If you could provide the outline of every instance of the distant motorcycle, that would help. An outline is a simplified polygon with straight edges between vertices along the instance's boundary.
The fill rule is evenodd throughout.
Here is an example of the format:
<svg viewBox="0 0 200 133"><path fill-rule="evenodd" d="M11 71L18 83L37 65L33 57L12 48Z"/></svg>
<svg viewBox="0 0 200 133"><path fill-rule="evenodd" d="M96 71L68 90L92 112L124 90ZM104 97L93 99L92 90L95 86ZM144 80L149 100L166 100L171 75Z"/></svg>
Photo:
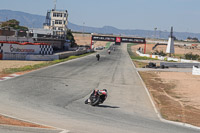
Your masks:
<svg viewBox="0 0 200 133"><path fill-rule="evenodd" d="M112 53L111 52L111 50L108 50L108 54Z"/></svg>
<svg viewBox="0 0 200 133"><path fill-rule="evenodd" d="M101 90L94 90L90 96L85 102L85 104L89 104L93 106L96 106L103 103L106 99L107 97L107 90L105 89Z"/></svg>
<svg viewBox="0 0 200 133"><path fill-rule="evenodd" d="M96 54L97 61L101 60L100 59L100 54Z"/></svg>

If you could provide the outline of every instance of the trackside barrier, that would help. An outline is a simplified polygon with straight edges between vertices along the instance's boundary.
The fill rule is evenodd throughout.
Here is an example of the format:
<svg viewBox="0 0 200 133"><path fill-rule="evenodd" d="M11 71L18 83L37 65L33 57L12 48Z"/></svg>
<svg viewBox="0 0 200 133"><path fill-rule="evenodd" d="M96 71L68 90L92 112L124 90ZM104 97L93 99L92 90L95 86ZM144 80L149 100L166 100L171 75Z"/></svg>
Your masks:
<svg viewBox="0 0 200 133"><path fill-rule="evenodd" d="M179 59L170 57L165 57L157 55L154 55L144 54L138 51L135 52L140 56L144 57L148 57L161 60L168 61L172 61L186 63L200 63L197 61L183 59Z"/></svg>
<svg viewBox="0 0 200 133"><path fill-rule="evenodd" d="M26 60L40 61L49 61L58 60L59 58L59 56L57 55L27 55L25 59Z"/></svg>
<svg viewBox="0 0 200 133"><path fill-rule="evenodd" d="M23 60L38 61L50 61L54 60L59 59L59 56L57 55L37 55L25 54L11 53L4 53L3 56L3 58L1 59L6 60Z"/></svg>
<svg viewBox="0 0 200 133"><path fill-rule="evenodd" d="M27 55L25 54L11 53L4 53L3 56L3 60L25 60Z"/></svg>
<svg viewBox="0 0 200 133"><path fill-rule="evenodd" d="M83 50L79 51L73 51L65 53L59 54L59 59L63 59L69 57L70 56L74 56L83 54L88 53L88 50Z"/></svg>
<svg viewBox="0 0 200 133"><path fill-rule="evenodd" d="M196 66L193 66L192 74L195 75L200 75L200 68Z"/></svg>
<svg viewBox="0 0 200 133"><path fill-rule="evenodd" d="M3 59L6 60L24 60L39 61L50 61L54 60L68 58L66 57L72 56L84 54L89 52L91 51L85 50L81 51L71 51L71 52L69 51L65 53L61 53L50 55L40 55L24 54L8 53L4 53Z"/></svg>

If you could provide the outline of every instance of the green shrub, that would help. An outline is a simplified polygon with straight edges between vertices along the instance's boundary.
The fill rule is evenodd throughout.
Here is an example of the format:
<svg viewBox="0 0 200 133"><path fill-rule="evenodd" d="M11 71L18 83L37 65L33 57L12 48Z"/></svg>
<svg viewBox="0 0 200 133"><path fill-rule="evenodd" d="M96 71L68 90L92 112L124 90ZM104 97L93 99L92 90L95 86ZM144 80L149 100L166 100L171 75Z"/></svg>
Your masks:
<svg viewBox="0 0 200 133"><path fill-rule="evenodd" d="M156 50L153 54L155 55L166 56L167 54L162 51L160 51Z"/></svg>
<svg viewBox="0 0 200 133"><path fill-rule="evenodd" d="M200 58L200 56L197 54L188 53L184 55L185 57L185 59L192 60L199 60Z"/></svg>
<svg viewBox="0 0 200 133"><path fill-rule="evenodd" d="M48 61L43 63L32 65L30 65L18 68L11 68L3 69L3 73L5 74L9 74L18 72L29 71L38 69L44 67L52 65L63 62L74 59L86 56L93 53L92 51L91 53L87 53L80 55L74 56L70 56L64 59L55 60L51 61Z"/></svg>

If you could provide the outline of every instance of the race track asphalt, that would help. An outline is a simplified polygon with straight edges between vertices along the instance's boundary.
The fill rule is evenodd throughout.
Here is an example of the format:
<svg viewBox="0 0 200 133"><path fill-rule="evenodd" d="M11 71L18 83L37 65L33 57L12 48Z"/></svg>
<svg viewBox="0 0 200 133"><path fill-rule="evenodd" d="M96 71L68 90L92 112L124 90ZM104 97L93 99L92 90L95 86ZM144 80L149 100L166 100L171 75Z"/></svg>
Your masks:
<svg viewBox="0 0 200 133"><path fill-rule="evenodd" d="M145 89L128 55L126 44L122 44L121 46L116 46L115 51L111 51L110 56L106 50L99 51L101 57L99 62L96 59L95 54L90 55L82 58L70 61L32 72L12 79L0 82L0 112L9 115L22 119L50 126L61 129L66 129L73 133L135 133L199 133L199 130L169 123L161 122L156 114ZM89 105L84 104L85 99L88 98L93 89L108 89L108 98L103 104L97 107L93 107Z"/></svg>

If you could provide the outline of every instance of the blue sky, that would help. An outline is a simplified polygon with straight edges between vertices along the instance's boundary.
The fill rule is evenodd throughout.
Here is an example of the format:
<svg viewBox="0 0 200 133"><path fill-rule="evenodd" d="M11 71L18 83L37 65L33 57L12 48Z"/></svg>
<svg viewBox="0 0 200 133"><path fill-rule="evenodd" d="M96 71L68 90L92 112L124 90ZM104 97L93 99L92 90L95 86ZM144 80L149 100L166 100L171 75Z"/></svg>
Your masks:
<svg viewBox="0 0 200 133"><path fill-rule="evenodd" d="M189 32L200 33L200 0L57 0L57 9L67 9L69 13L69 21L75 24L94 27L113 26L120 29L136 29L153 30L156 26L160 30L165 31L165 30L169 31L171 26L174 26L174 30L180 32ZM17 11L21 11L33 14L44 15L45 17L47 9L52 9L54 6L54 0L0 0L0 9L7 9Z"/></svg>

